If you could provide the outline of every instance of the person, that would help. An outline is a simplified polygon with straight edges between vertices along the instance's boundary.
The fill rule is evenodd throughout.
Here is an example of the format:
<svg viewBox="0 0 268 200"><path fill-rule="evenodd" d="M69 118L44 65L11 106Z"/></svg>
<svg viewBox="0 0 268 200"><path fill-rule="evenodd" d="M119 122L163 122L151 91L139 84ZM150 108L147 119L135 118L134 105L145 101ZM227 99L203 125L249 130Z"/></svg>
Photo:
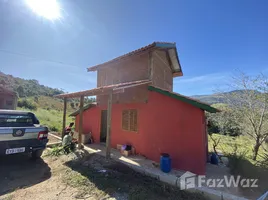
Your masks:
<svg viewBox="0 0 268 200"><path fill-rule="evenodd" d="M65 127L64 136L62 140L62 145L64 149L65 154L66 153L69 153L71 149L71 151L73 151L75 147L75 143L73 142L73 138L74 130L73 132L72 128L74 124L73 122L69 124L70 125Z"/></svg>
<svg viewBox="0 0 268 200"><path fill-rule="evenodd" d="M72 128L74 124L73 122L68 125L70 126L66 126L64 132L64 136L70 134L68 133L73 132Z"/></svg>
<svg viewBox="0 0 268 200"><path fill-rule="evenodd" d="M75 142L73 142L73 136L74 132L72 131L69 132L69 133L65 135L62 141L62 145L65 153L70 153L70 149L72 152L75 148Z"/></svg>

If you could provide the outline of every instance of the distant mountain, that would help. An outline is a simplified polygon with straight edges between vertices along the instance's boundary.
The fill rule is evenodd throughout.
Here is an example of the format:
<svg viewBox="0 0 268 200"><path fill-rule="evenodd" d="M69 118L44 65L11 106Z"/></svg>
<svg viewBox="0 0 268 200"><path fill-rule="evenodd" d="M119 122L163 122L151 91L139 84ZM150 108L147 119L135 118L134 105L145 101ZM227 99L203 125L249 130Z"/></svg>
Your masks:
<svg viewBox="0 0 268 200"><path fill-rule="evenodd" d="M243 90L236 90L232 91L223 93L220 93L208 95L196 95L190 96L193 98L201 101L211 105L211 104L222 103L227 103L227 101L225 97L225 96L230 95L240 94L241 96L241 93L245 93L245 91ZM255 93L259 93L258 91L254 91Z"/></svg>
<svg viewBox="0 0 268 200"><path fill-rule="evenodd" d="M225 103L226 101L222 95L220 94L214 94L210 95L198 95L190 96L193 98L209 104L211 105L212 104L221 103Z"/></svg>
<svg viewBox="0 0 268 200"><path fill-rule="evenodd" d="M42 96L51 96L63 93L63 91L59 89L52 88L39 84L39 82L37 80L33 79L28 80L20 78L5 74L4 73L0 71L0 86L2 86L6 88L11 89L18 93L19 97L23 97Z"/></svg>

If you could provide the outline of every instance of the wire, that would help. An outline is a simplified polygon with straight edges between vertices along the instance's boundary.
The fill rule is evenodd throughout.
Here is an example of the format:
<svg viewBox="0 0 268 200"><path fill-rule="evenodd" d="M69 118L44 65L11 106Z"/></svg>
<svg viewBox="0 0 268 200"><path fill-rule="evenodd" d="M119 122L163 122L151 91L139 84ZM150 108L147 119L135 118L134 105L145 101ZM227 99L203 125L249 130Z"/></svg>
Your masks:
<svg viewBox="0 0 268 200"><path fill-rule="evenodd" d="M29 58L43 61L55 63L63 65L74 66L74 67L78 67L80 66L64 63L64 62L47 59L44 59L36 57L35 57L25 54L11 51L2 49L0 49L0 52L2 52L15 55L24 57L28 57Z"/></svg>

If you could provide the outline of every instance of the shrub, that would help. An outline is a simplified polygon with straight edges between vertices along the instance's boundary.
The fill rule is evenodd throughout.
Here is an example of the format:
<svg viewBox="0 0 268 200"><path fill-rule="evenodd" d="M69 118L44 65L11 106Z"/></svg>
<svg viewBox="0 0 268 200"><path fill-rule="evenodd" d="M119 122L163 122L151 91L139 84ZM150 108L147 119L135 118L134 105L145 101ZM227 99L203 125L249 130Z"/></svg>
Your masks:
<svg viewBox="0 0 268 200"><path fill-rule="evenodd" d="M49 151L48 152L46 155L47 156L59 156L63 154L64 153L64 149L63 146L57 146L53 148Z"/></svg>
<svg viewBox="0 0 268 200"><path fill-rule="evenodd" d="M32 110L36 110L37 108L37 104L34 102L30 100L24 99L19 99L18 102L18 107L24 107L24 108Z"/></svg>
<svg viewBox="0 0 268 200"><path fill-rule="evenodd" d="M71 102L70 104L71 108L73 108L74 110L75 106L74 102Z"/></svg>
<svg viewBox="0 0 268 200"><path fill-rule="evenodd" d="M49 130L54 132L58 132L60 130L54 125L50 126L49 125Z"/></svg>

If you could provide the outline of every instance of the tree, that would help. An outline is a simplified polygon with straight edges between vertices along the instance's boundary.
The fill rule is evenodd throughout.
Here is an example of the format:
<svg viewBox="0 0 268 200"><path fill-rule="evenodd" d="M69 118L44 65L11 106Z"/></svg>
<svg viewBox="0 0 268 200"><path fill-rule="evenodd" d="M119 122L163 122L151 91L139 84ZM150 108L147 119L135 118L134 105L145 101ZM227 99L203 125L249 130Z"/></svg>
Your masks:
<svg viewBox="0 0 268 200"><path fill-rule="evenodd" d="M25 97L25 92L23 87L22 86L18 86L16 90L19 95L19 97Z"/></svg>
<svg viewBox="0 0 268 200"><path fill-rule="evenodd" d="M226 104L220 103L216 104L213 104L212 106L220 110L222 112L216 113L207 113L207 116L210 123L210 125L209 130L208 128L209 133L218 133L224 135L234 136L238 136L241 135L241 131L239 127L239 126L235 120L235 117L233 113L231 108Z"/></svg>
<svg viewBox="0 0 268 200"><path fill-rule="evenodd" d="M71 108L73 108L74 110L75 106L74 102L71 102L70 104Z"/></svg>
<svg viewBox="0 0 268 200"><path fill-rule="evenodd" d="M217 149L216 149L220 142L221 138L219 136L218 138L214 137L212 133L208 134L210 138L212 141L213 149L215 154L218 156L218 154Z"/></svg>
<svg viewBox="0 0 268 200"><path fill-rule="evenodd" d="M239 75L234 77L231 85L231 90L236 90L235 92L225 93L223 94L227 100L230 108L233 110L234 119L239 126L242 131L253 139L255 143L253 149L253 154L252 159L255 160L257 159L259 149L268 136L268 88L268 80L265 76L261 74L257 76L251 77L243 73Z"/></svg>

